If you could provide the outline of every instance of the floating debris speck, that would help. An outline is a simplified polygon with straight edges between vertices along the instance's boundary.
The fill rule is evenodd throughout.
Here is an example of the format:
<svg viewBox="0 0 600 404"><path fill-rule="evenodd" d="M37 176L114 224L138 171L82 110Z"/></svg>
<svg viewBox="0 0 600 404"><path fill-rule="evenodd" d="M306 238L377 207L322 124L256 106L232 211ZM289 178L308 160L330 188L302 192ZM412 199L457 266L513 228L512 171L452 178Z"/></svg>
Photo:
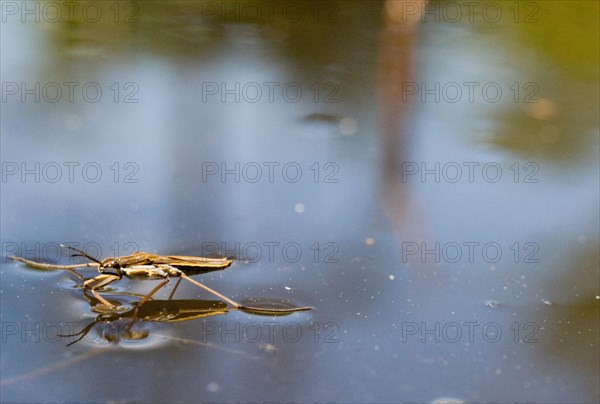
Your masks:
<svg viewBox="0 0 600 404"><path fill-rule="evenodd" d="M499 302L494 300L488 300L484 302L485 306L487 306L491 308L497 308L499 306Z"/></svg>
<svg viewBox="0 0 600 404"><path fill-rule="evenodd" d="M343 117L339 122L339 129L342 134L348 136L355 134L357 130L357 122L354 118L350 117Z"/></svg>
<svg viewBox="0 0 600 404"><path fill-rule="evenodd" d="M305 208L304 204L300 203L297 203L294 207L295 212L300 214L304 212Z"/></svg>
<svg viewBox="0 0 600 404"><path fill-rule="evenodd" d="M276 346L272 344L268 343L260 343L259 345L258 343L258 348L262 351L268 353L272 353L277 351L278 350Z"/></svg>

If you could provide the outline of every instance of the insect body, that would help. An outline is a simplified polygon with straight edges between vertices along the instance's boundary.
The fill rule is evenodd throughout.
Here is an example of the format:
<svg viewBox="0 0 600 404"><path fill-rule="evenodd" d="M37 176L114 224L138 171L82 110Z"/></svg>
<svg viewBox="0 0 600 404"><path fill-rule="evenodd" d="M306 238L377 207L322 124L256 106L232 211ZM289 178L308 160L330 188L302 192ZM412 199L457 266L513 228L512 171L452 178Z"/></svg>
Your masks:
<svg viewBox="0 0 600 404"><path fill-rule="evenodd" d="M72 256L81 256L93 261L92 263L65 266L40 263L13 256L9 258L25 263L32 267L42 269L66 269L70 270L83 267L96 267L101 274L83 282L83 287L90 290L96 299L109 307L115 307L110 302L100 295L97 291L116 281L120 280L124 276L131 279L154 280L163 280L139 301L140 306L149 299L169 282L170 278L180 278L171 295L172 297L182 278L216 296L236 308L260 314L283 314L297 311L310 310L308 307L281 309L260 308L242 305L190 278L192 276L226 268L230 266L233 261L225 258L211 258L188 256L164 256L142 252L136 252L127 256L110 258L100 261L82 251L70 246L60 246L77 252Z"/></svg>

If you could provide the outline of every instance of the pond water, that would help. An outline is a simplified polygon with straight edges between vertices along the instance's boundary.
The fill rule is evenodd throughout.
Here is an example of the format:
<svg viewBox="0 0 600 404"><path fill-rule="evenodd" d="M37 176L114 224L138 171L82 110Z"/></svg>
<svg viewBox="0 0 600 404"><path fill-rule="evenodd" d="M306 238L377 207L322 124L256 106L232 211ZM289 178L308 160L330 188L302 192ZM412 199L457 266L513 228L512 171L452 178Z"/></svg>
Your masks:
<svg viewBox="0 0 600 404"><path fill-rule="evenodd" d="M345 402L599 402L599 171L598 2L418 1L279 2L260 1L28 2L2 1L1 229L2 257L0 294L2 326L0 392L2 402L246 402L250 401ZM236 301L287 307L311 306L312 310L281 316L265 316L227 309L217 298L188 283L168 284L134 315L136 302L159 282L122 279L100 293L121 308L110 310L81 289L82 280L71 272L34 270L7 258L15 255L42 262L70 264L86 262L58 246L67 243L101 259L141 251L162 254L235 258L231 267L193 278ZM98 275L91 267L79 271L86 279Z"/></svg>

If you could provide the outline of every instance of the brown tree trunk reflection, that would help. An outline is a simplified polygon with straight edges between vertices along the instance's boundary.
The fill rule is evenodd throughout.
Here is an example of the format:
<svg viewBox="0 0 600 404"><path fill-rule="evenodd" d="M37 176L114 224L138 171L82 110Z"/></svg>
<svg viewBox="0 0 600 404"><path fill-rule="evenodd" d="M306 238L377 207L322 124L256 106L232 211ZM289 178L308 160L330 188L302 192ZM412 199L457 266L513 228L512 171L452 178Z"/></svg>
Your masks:
<svg viewBox="0 0 600 404"><path fill-rule="evenodd" d="M421 11L426 4L427 0L387 0L384 9L384 18L379 51L377 92L379 105L379 118L383 150L383 184L382 195L386 211L399 235L410 234L414 242L424 238L422 218L405 182L402 178L402 162L405 158L405 152L410 136L410 114L412 105L403 94L406 83L414 81L415 54L417 46Z"/></svg>

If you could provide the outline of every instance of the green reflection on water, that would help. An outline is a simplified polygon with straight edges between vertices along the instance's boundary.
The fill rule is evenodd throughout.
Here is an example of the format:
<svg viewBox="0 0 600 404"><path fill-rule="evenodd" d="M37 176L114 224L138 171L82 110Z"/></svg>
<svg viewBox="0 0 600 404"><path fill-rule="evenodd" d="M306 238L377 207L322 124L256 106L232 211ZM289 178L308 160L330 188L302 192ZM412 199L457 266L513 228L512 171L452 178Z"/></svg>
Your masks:
<svg viewBox="0 0 600 404"><path fill-rule="evenodd" d="M523 2L519 10L519 23L505 21L504 29L516 35L511 44L516 60L506 62L514 65L522 80L512 88L516 97L513 108L494 111L495 119L501 123L501 128L494 134L491 143L528 158L550 159L556 163L595 158L594 148L589 145L598 143L599 75L599 3L584 1L575 2L545 1L541 2ZM515 13L515 6L508 7Z"/></svg>

